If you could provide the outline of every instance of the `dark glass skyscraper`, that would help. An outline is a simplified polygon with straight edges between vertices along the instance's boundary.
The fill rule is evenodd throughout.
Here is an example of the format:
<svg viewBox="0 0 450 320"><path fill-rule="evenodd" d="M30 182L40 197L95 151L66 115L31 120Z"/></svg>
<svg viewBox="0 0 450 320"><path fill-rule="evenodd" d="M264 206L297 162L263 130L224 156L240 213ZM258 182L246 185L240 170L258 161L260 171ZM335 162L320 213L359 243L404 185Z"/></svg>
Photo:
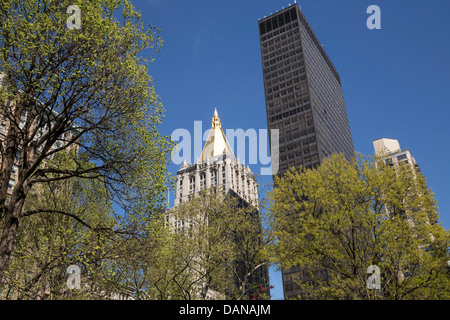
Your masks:
<svg viewBox="0 0 450 320"><path fill-rule="evenodd" d="M284 174L291 166L313 168L319 165L323 159L334 153L343 153L349 160L354 154L354 148L347 115L339 74L297 4L295 4L259 21L259 29L268 125L268 129L279 129L279 175ZM300 270L293 269L283 271L283 286L285 298L299 295L298 287L292 280Z"/></svg>
<svg viewBox="0 0 450 320"><path fill-rule="evenodd" d="M326 157L334 153L342 152L349 158L353 157L354 149L339 74L311 28L297 4L295 4L270 16L259 21L260 39L265 92L267 119L269 129L280 129L280 173L284 173L289 167L302 165L311 168L318 164Z"/></svg>

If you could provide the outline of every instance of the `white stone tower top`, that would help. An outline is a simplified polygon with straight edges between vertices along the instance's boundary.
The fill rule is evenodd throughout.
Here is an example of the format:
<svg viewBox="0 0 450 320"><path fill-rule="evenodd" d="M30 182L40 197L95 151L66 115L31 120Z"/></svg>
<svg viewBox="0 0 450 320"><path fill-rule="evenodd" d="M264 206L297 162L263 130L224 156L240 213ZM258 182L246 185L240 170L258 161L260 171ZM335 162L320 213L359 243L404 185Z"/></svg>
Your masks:
<svg viewBox="0 0 450 320"><path fill-rule="evenodd" d="M373 141L374 151L375 149L375 154L380 155L386 154L389 155L396 153L401 151L400 145L398 141L399 140L383 138Z"/></svg>

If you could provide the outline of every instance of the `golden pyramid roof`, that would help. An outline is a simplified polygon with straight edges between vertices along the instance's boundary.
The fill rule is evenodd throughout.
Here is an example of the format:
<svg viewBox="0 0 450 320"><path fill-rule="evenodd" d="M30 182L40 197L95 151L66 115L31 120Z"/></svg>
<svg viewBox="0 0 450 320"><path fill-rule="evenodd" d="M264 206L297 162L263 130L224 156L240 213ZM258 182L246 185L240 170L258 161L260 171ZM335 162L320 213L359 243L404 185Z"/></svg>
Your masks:
<svg viewBox="0 0 450 320"><path fill-rule="evenodd" d="M204 161L209 158L213 158L227 152L231 154L234 160L236 160L233 152L221 127L221 124L216 107L213 115L212 121L211 128L207 139L199 159L200 161Z"/></svg>

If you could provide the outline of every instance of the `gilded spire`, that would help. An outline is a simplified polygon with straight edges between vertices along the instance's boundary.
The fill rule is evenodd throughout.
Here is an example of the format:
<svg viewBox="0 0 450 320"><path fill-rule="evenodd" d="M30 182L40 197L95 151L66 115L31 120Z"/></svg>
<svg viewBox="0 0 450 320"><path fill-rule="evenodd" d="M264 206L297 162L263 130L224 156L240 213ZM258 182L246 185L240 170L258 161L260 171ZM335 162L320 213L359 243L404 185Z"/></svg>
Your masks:
<svg viewBox="0 0 450 320"><path fill-rule="evenodd" d="M235 161L234 155L231 148L221 127L221 124L216 107L214 113L212 120L211 129L203 149L202 153L200 157L200 161L204 161L208 158L213 158L226 152L230 152Z"/></svg>
<svg viewBox="0 0 450 320"><path fill-rule="evenodd" d="M214 115L212 120L211 129L221 128L221 124L220 119L218 115L217 109L215 107L215 110Z"/></svg>

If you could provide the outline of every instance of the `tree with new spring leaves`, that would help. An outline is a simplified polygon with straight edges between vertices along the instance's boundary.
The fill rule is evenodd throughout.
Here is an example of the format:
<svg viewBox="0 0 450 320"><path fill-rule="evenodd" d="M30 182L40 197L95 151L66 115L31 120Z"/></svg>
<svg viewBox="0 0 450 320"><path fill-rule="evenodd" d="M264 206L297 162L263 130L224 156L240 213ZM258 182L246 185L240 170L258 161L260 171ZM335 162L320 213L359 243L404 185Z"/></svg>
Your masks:
<svg viewBox="0 0 450 320"><path fill-rule="evenodd" d="M86 179L72 178L41 184L40 188L30 192L24 206L24 217L17 235L17 241L5 274L4 299L86 299L93 298L106 297L110 294L124 293L118 284L114 284L111 280L114 269L111 268L120 257L121 238L111 231L118 224L111 214L112 209L105 186L96 179ZM66 270L69 265L80 265L82 272L82 290L69 290L66 284L67 274ZM56 166L61 169L74 166L74 162L70 161L70 153L61 152L48 162L47 166ZM100 224L105 229L95 230ZM65 214L54 214L60 212Z"/></svg>
<svg viewBox="0 0 450 320"><path fill-rule="evenodd" d="M450 277L446 254L449 243L449 232L438 223L438 208L432 192L427 186L423 175L408 165L390 168L381 158L369 159L359 158L348 161L341 155L334 155L315 170L292 170L274 182L275 186L271 194L271 206L272 228L277 240L273 248L273 258L285 270L296 266L300 272L293 279L295 288L299 290L301 299L450 299ZM368 288L366 280L371 276L366 270L371 266L379 266L381 285L380 290Z"/></svg>
<svg viewBox="0 0 450 320"><path fill-rule="evenodd" d="M152 278L148 276L150 270L154 273L155 260L161 256L159 247L167 241L167 233L164 227L162 216L155 214L142 218L138 232L121 231L120 219L116 218L106 185L99 179L92 179L75 177L70 179L57 180L41 184L29 194L24 206L24 219L22 219L15 247L4 275L5 282L0 297L9 299L151 299ZM74 168L77 163L71 159L76 155L76 149L69 152L60 152L47 162L45 166L66 169ZM70 279L67 268L74 265L80 268L80 288L70 289L67 284ZM94 165L85 162L86 167Z"/></svg>
<svg viewBox="0 0 450 320"><path fill-rule="evenodd" d="M96 231L108 228L115 232L139 235L139 231L148 223L162 201L167 177L166 166L172 145L169 138L158 134L157 127L163 119L163 109L152 85L152 79L148 74L148 64L163 43L154 27L144 27L140 21L141 16L128 0L2 0L0 4L0 70L4 76L0 90L1 119L4 124L0 149L1 162L0 173L0 280L2 280L15 246L20 227L25 219L39 215L64 215ZM29 213L24 208L27 198L47 183L72 179L95 179L104 185L106 199L116 202L112 213L117 221L113 226L101 219L93 224L67 210L32 209ZM70 150L77 150L71 160L73 165L62 168L45 164L55 155ZM81 28L67 28L69 15L66 8L75 4L81 10ZM15 174L15 184L11 187L12 170ZM38 218L32 223L40 223Z"/></svg>
<svg viewBox="0 0 450 320"><path fill-rule="evenodd" d="M219 299L228 299L235 300L250 299L258 290L261 283L266 287L268 279L258 275L267 267L269 261L267 251L270 238L261 223L259 209L239 202L237 197L227 196L210 189L201 192L189 201L181 204L172 210L170 217L167 221L170 232L165 243L164 253L158 261L160 265L154 267L153 282L159 299Z"/></svg>

